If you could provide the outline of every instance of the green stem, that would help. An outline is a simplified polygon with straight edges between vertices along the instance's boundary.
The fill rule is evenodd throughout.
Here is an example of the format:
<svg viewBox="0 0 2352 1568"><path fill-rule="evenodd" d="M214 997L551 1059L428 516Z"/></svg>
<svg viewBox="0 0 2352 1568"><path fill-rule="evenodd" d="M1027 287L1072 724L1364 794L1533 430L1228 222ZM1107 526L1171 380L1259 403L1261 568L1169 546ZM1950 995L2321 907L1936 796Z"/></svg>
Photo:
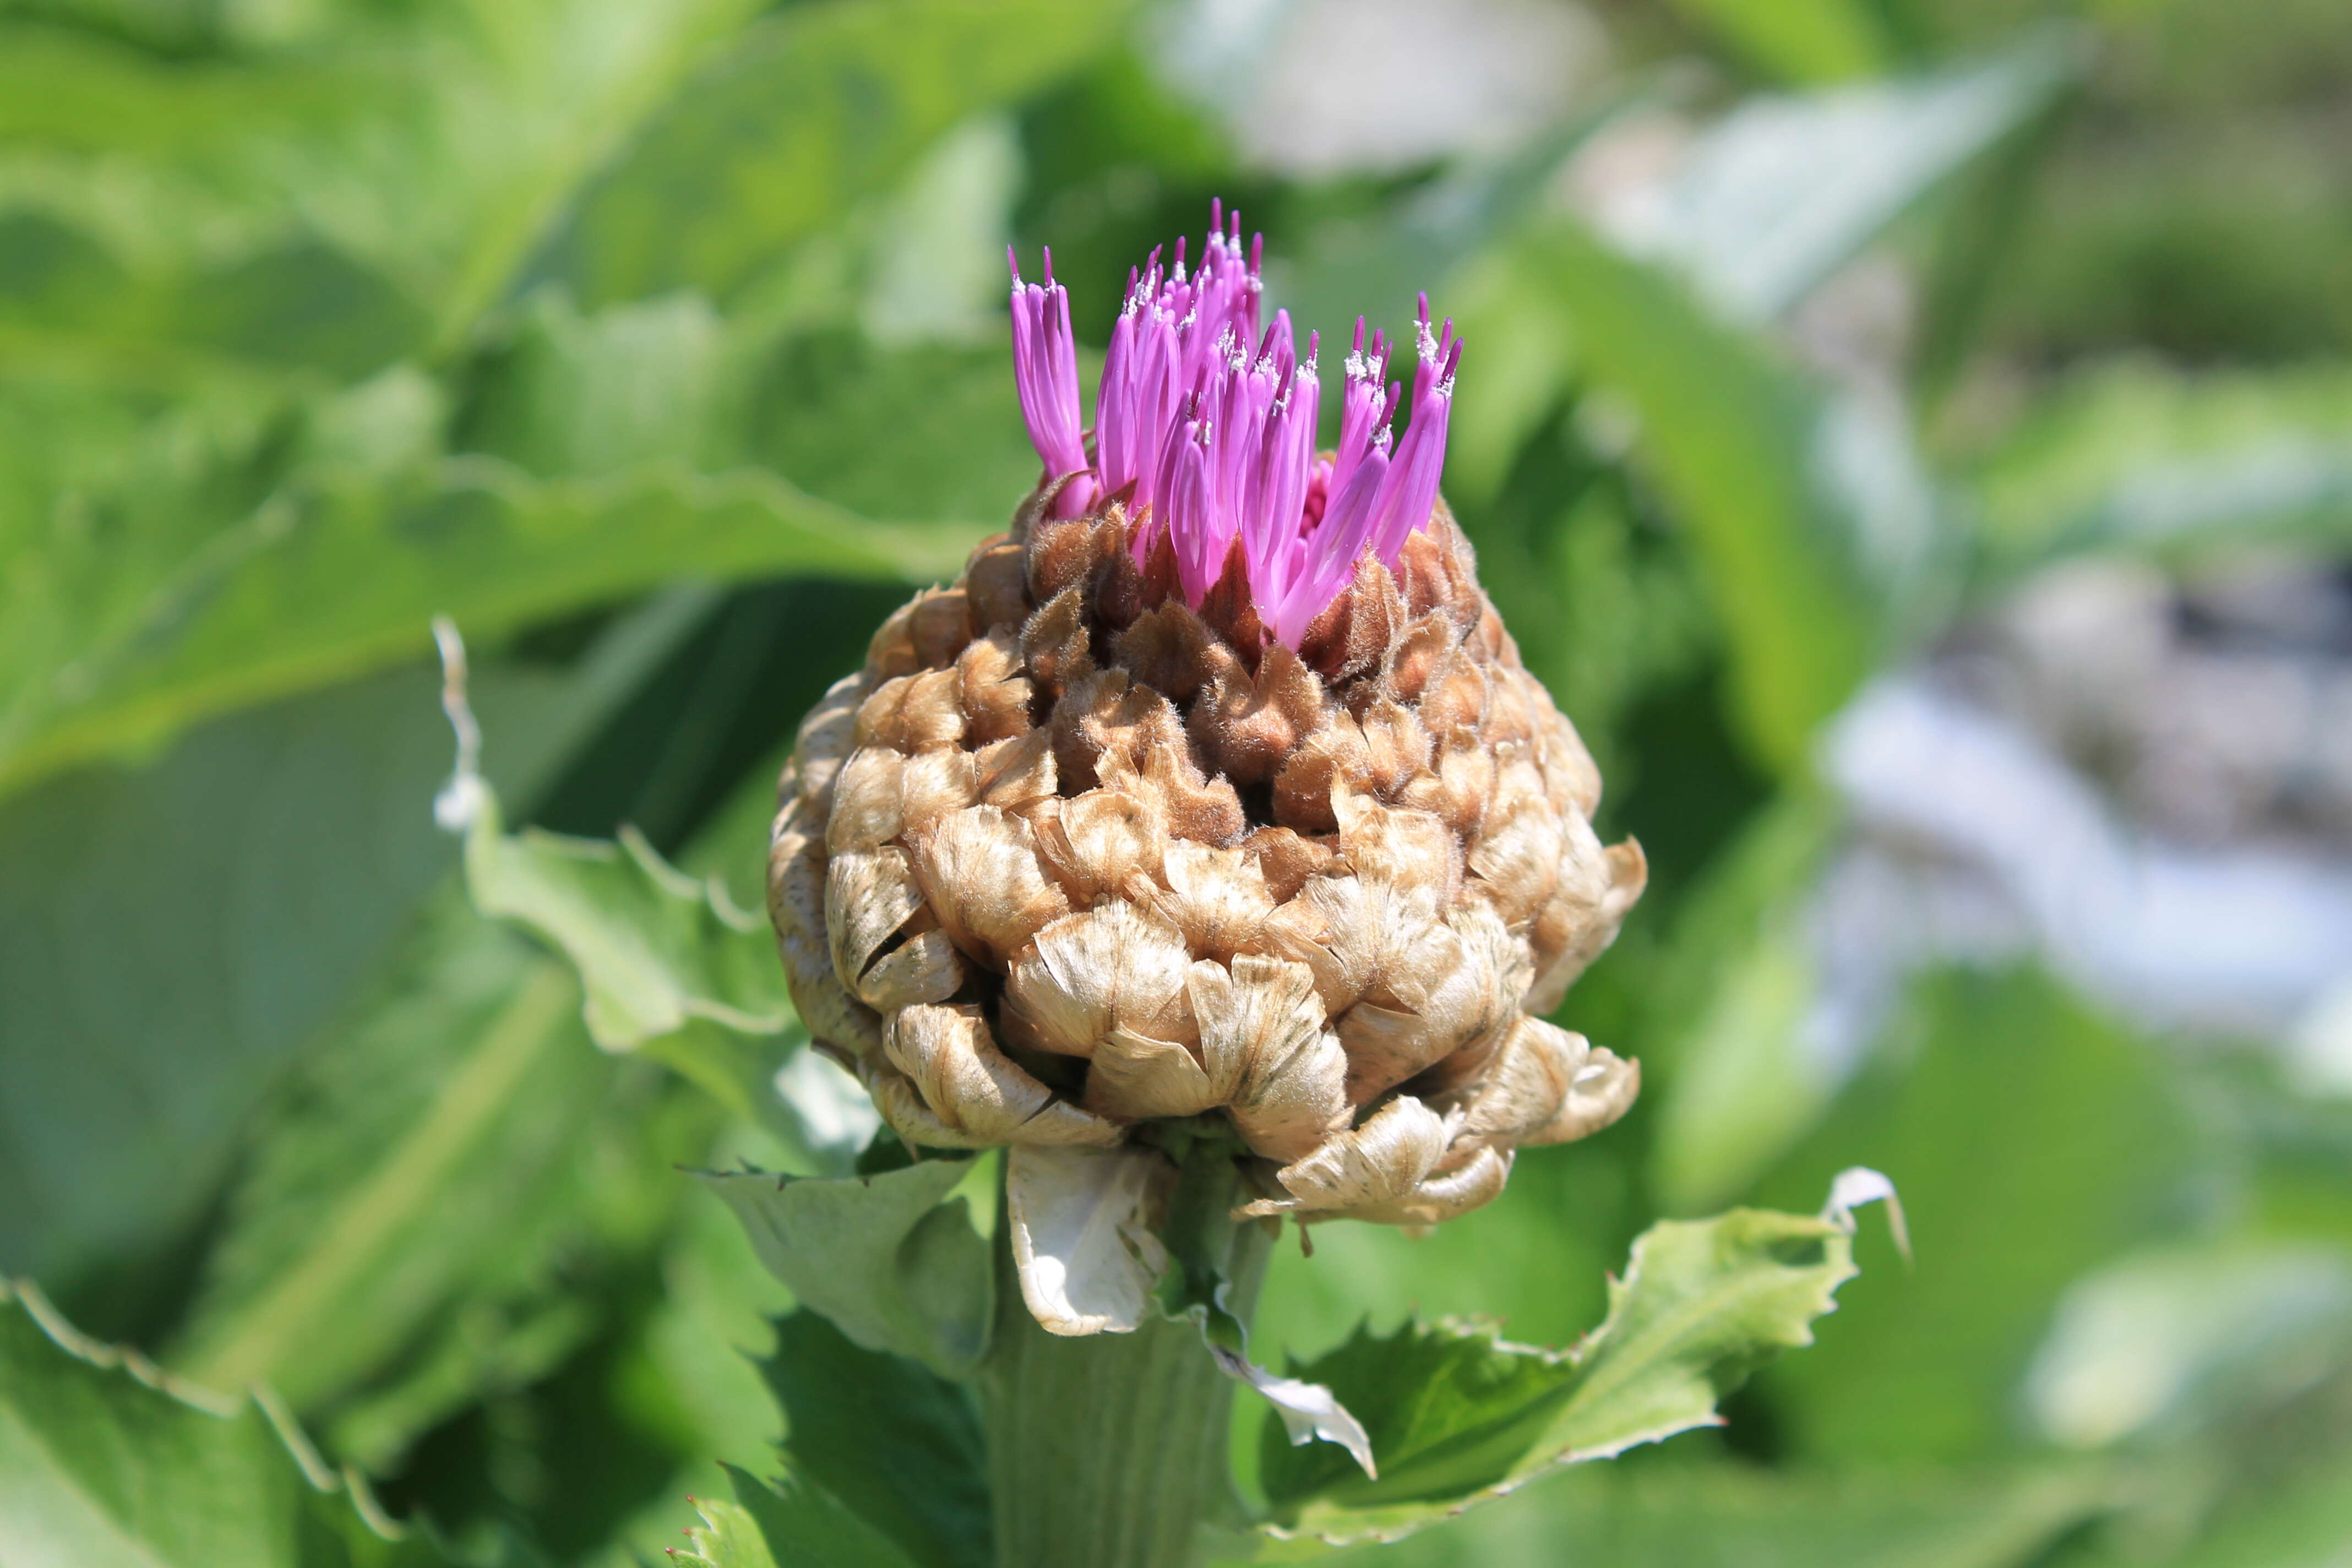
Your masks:
<svg viewBox="0 0 2352 1568"><path fill-rule="evenodd" d="M1025 1308L1011 1252L1009 1222L997 1229L998 1321L982 1384L986 1408L996 1550L1001 1568L1192 1568L1203 1560L1204 1525L1238 1523L1243 1511L1231 1480L1228 1438L1234 1382L1220 1371L1193 1320L1151 1317L1134 1332L1066 1339L1044 1331ZM1249 1321L1271 1242L1262 1226L1223 1217L1242 1196L1233 1162L1222 1149L1202 1149L1188 1159L1166 1230L1207 1244L1201 1255L1222 1260L1231 1286L1225 1302L1242 1323Z"/></svg>

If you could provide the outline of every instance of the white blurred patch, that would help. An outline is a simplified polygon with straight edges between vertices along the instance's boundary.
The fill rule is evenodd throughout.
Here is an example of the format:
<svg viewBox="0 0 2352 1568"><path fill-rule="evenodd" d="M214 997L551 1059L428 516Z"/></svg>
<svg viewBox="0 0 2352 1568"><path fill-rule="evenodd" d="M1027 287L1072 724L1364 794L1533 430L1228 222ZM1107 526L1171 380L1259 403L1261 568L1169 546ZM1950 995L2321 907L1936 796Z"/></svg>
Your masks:
<svg viewBox="0 0 2352 1568"><path fill-rule="evenodd" d="M2298 1087L2314 1095L2352 1097L2352 976L2336 982L2311 1004L2288 1035L2285 1052L2288 1069Z"/></svg>
<svg viewBox="0 0 2352 1568"><path fill-rule="evenodd" d="M881 1126L881 1117L866 1090L856 1079L820 1051L805 1046L793 1054L772 1079L776 1094L795 1120L807 1150L830 1173L836 1166L844 1170L872 1140Z"/></svg>
<svg viewBox="0 0 2352 1568"><path fill-rule="evenodd" d="M1832 960L1822 1008L1848 1016L1827 1044L1832 1058L1847 1059L1875 1022L1874 999L1892 994L1903 973L1923 963L2000 948L2008 921L2058 971L2126 1015L2157 1026L2277 1038L2352 972L2352 868L2259 847L2191 849L2137 834L2111 817L2094 787L2021 730L1907 675L1880 681L1854 701L1828 731L1822 766L1853 809L1864 842L1824 882L1822 912ZM1890 918L1896 908L1932 912L1911 923Z"/></svg>
<svg viewBox="0 0 2352 1568"><path fill-rule="evenodd" d="M1591 14L1578 5L1528 0L1195 0L1169 7L1153 37L1165 70L1195 96L1218 107L1244 159L1263 168L1305 178L1393 170L1456 154L1500 151L1564 115L1577 89L1595 77L1605 59L1606 36Z"/></svg>

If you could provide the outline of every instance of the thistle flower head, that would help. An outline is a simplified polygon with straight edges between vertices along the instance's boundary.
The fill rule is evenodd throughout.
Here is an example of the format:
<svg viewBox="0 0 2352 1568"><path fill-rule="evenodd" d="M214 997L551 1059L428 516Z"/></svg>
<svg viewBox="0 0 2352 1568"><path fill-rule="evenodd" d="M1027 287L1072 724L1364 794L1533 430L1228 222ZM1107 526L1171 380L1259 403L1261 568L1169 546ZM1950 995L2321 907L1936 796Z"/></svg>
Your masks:
<svg viewBox="0 0 2352 1568"><path fill-rule="evenodd" d="M1646 875L1637 845L1601 846L1591 827L1601 780L1575 731L1528 672L1476 581L1471 551L1436 492L1460 342L1421 310L1408 423L1392 436L1405 388L1387 380L1392 345L1359 327L1342 368L1339 447L1315 451L1321 378L1314 337L1300 356L1285 314L1260 327L1259 250L1219 215L1197 265L1157 253L1133 276L1108 350L1093 431L1083 426L1066 294L1057 281L1013 284L1016 383L1045 477L1003 532L980 543L955 584L921 593L877 632L863 669L839 682L803 723L772 843L770 904L796 1002L814 1037L861 1073L890 1126L919 1146L1148 1147L1165 1121L1219 1116L1259 1163L1257 1212L1428 1224L1499 1193L1517 1147L1583 1136L1620 1115L1638 1089L1636 1066L1541 1019L1616 932Z"/></svg>

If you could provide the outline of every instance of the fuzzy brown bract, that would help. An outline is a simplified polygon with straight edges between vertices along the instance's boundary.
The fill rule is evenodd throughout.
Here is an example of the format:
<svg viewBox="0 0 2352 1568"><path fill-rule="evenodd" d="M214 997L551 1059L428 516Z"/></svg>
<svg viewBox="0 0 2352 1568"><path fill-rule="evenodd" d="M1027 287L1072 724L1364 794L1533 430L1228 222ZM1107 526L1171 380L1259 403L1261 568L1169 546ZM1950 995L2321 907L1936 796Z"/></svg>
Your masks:
<svg viewBox="0 0 2352 1568"><path fill-rule="evenodd" d="M1541 1019L1615 933L1646 877L1637 844L1601 845L1590 825L1601 781L1577 732L1528 671L1476 581L1471 551L1442 502L1390 569L1370 557L1293 650L1267 637L1253 608L1239 546L1198 612L1185 605L1164 538L1139 566L1133 521L1116 500L1077 518L1052 519L1050 484L1024 501L1010 531L980 544L954 585L920 593L876 633L864 668L836 684L803 724L771 841L770 906L794 1000L818 1043L856 1071L900 1136L927 1147L1121 1145L1139 1123L1221 1110L1266 1167L1255 1213L1428 1224L1469 1210L1500 1192L1517 1147L1583 1137L1620 1116L1638 1090L1638 1067Z"/></svg>

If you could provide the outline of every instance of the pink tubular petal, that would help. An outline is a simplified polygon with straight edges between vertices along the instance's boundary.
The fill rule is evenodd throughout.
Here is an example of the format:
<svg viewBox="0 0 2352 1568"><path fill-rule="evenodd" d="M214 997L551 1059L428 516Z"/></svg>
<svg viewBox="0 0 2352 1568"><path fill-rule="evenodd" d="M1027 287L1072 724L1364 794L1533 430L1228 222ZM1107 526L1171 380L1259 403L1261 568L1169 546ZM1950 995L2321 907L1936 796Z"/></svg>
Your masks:
<svg viewBox="0 0 2352 1568"><path fill-rule="evenodd" d="M1360 320L1344 369L1338 447L1326 458L1315 451L1321 389L1314 336L1300 359L1287 313L1261 327L1263 236L1244 244L1241 216L1216 202L1197 265L1187 268L1187 241L1180 237L1165 268L1157 249L1129 278L1122 309L1107 344L1090 455L1082 416L1067 296L1045 257L1045 283L1024 284L1015 265L1012 298L1016 384L1028 432L1050 476L1076 475L1056 499L1055 513L1067 516L1121 493L1139 522L1132 548L1145 563L1162 535L1170 541L1181 592L1197 609L1214 585L1237 539L1261 618L1275 637L1292 646L1353 577L1356 562L1369 552L1393 568L1407 538L1431 517L1442 473L1459 344L1450 321L1433 334L1426 295L1418 299L1411 396L1387 378L1395 345ZM1409 415L1400 439L1393 429L1401 411Z"/></svg>

